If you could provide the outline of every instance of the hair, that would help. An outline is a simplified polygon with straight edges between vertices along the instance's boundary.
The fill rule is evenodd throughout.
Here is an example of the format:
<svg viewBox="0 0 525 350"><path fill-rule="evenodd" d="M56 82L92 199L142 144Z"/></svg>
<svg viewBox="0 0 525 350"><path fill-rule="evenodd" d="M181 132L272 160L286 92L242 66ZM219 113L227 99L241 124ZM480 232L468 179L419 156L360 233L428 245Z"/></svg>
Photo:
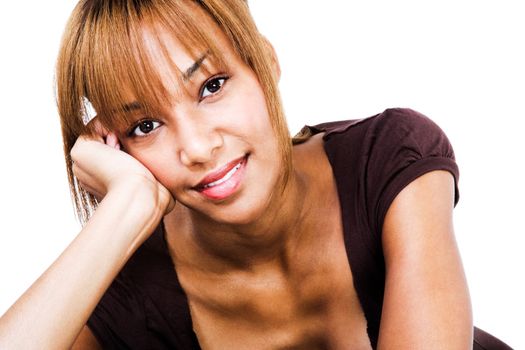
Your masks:
<svg viewBox="0 0 525 350"><path fill-rule="evenodd" d="M123 108L129 88L145 111L153 115L160 110L167 91L155 68L155 63L144 47L143 37L144 29L153 29L165 57L170 63L169 55L156 30L160 27L182 43L183 47L194 57L207 50L214 64L223 65L224 61L218 49L210 27L201 25L203 15L198 13L199 8L204 10L226 36L241 59L251 68L258 79L264 94L273 129L279 142L279 152L284 165L282 170L283 190L291 171L291 142L277 86L277 78L272 68L272 58L267 45L258 30L249 11L247 0L81 0L75 8L66 27L58 57L56 71L57 101L63 138L63 145L69 184L77 217L84 225L97 207L97 200L81 187L72 170L71 150L79 135L96 133L91 122L84 126L83 117L86 108L82 102L86 97L98 112L97 118L103 126L109 129L129 124L128 115Z"/></svg>

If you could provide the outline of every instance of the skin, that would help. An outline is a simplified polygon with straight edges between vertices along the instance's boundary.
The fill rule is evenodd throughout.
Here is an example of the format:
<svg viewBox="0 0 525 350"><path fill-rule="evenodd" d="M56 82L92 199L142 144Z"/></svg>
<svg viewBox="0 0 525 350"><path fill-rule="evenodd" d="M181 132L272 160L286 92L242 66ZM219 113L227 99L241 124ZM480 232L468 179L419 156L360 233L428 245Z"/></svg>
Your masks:
<svg viewBox="0 0 525 350"><path fill-rule="evenodd" d="M454 179L450 173L443 171L433 171L422 176L411 183L397 196L387 212L383 229L383 247L387 272L383 310L378 347L390 349L408 348L449 349L472 349L472 310L465 276L454 236L452 216L454 197Z"/></svg>
<svg viewBox="0 0 525 350"><path fill-rule="evenodd" d="M293 172L283 194L271 195L282 180L279 175L282 164L261 89L254 74L235 54L223 35L216 30L217 39L230 63L225 72L199 70L185 83L175 78L166 63L159 59L159 70L172 90L164 112L154 118L156 128L144 137L128 137L123 130L109 131L98 126L99 136L94 139L80 137L72 151L75 173L84 187L103 199L95 214L73 242L49 269L13 306L0 320L0 348L64 348L93 349L100 348L89 329L83 326L100 298L125 262L163 219L170 253L189 301L196 332L203 348L245 348L370 349L364 316L353 286L352 276L344 248L340 209L332 170L324 152L321 134L293 149ZM432 171L413 181L396 198L387 213L383 229L383 242L387 275L384 306L378 348L469 349L472 345L472 320L467 286L453 234L452 215L454 185L452 175L443 171ZM208 173L245 154L249 154L245 175L237 192L225 201L212 201L193 189ZM166 38L166 46L177 67L184 71L195 62L175 39ZM218 92L203 98L202 87L218 73L229 76ZM153 53L157 49L145 30L145 41ZM137 121L144 117L136 110Z"/></svg>
<svg viewBox="0 0 525 350"><path fill-rule="evenodd" d="M307 168L312 151L321 156L322 144L317 140L318 147L302 146L295 150L297 165L283 194L275 196L274 189L280 187L282 163L278 155L278 142L273 133L262 90L254 73L236 56L223 35L216 32L220 47L229 47L224 53L229 64L224 72L217 72L212 65L207 72L198 69L184 87L174 85L169 64L159 61L160 75L167 78L173 88L171 108L167 108L161 117L154 118L156 128L146 135L130 137L120 132L120 143L127 152L142 163L177 199L178 203L173 211L164 218L167 240L181 282L188 296L201 346L233 347L258 348L262 347L311 346L319 342L324 347L343 348L351 338L357 344L367 342L364 320L352 284L342 240L339 217L329 214L337 197L329 168L325 166L323 176L315 175L319 167ZM195 190L195 185L210 172L249 153L244 179L237 192L225 201L211 201ZM195 62L177 41L167 38L166 46L173 61L183 72ZM203 98L201 86L215 76L228 76L220 90ZM340 327L330 335L323 323L344 324L360 330L357 337L348 337ZM328 229L327 250L319 249L318 234ZM339 286L341 298L337 301L332 291L318 286ZM310 311L317 303L327 304L322 310ZM309 340L303 336L317 329L318 334ZM283 334L279 338L274 331L261 331L279 328ZM162 50L152 45L148 48L153 52ZM234 313L242 317L223 317ZM234 291L225 296L224 290ZM326 260L326 254L335 258ZM340 310L349 311L345 316ZM319 220L324 216L331 220Z"/></svg>

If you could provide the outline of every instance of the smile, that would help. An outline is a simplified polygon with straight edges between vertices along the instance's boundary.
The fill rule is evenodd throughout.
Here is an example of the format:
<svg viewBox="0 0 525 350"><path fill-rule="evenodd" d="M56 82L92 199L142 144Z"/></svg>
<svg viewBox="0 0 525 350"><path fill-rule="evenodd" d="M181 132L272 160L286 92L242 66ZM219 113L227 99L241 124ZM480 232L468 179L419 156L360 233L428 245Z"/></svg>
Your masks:
<svg viewBox="0 0 525 350"><path fill-rule="evenodd" d="M235 160L227 164L218 170L206 176L194 189L206 197L213 200L223 200L235 193L243 178L247 161L248 155L247 155L242 158Z"/></svg>
<svg viewBox="0 0 525 350"><path fill-rule="evenodd" d="M241 163L239 163L233 168L222 178L221 179L211 183L207 184L204 185L204 188L208 188L216 186L221 184L225 182L231 178L237 171L241 166Z"/></svg>

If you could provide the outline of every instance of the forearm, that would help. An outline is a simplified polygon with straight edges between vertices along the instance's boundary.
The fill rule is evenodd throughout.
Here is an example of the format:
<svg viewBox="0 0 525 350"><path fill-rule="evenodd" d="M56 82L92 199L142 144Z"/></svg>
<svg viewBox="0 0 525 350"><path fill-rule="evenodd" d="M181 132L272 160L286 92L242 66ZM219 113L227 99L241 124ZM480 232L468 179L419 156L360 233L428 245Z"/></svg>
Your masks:
<svg viewBox="0 0 525 350"><path fill-rule="evenodd" d="M68 247L52 265L0 319L0 349L64 349L70 347L103 294L130 256L153 230L161 218L162 212L151 207L146 209L144 203L149 203L143 192L120 189L109 193L85 227Z"/></svg>

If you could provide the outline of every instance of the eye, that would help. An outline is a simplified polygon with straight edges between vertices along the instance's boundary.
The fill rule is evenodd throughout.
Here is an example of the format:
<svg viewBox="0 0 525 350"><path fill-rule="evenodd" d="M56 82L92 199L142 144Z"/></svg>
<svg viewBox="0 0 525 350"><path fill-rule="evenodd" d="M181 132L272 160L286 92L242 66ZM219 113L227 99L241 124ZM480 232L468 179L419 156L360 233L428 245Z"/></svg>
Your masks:
<svg viewBox="0 0 525 350"><path fill-rule="evenodd" d="M211 95L213 95L219 92L223 86L223 85L228 78L229 77L214 77L206 82L201 90L200 96L201 100Z"/></svg>
<svg viewBox="0 0 525 350"><path fill-rule="evenodd" d="M134 126L131 129L128 133L128 136L132 137L136 136L141 137L141 136L145 136L160 126L160 122L152 120L141 120Z"/></svg>

